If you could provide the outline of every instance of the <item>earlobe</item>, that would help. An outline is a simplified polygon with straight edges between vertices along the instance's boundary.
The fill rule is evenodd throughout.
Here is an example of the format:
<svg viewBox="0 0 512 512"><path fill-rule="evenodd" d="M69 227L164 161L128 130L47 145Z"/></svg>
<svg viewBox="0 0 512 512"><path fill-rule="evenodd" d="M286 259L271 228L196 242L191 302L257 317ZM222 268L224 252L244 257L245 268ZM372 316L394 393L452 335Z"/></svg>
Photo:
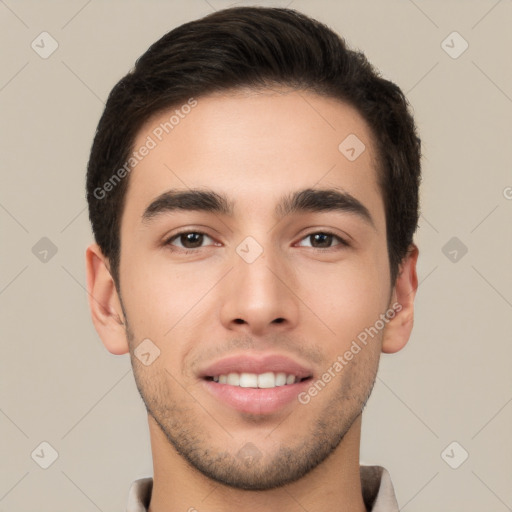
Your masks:
<svg viewBox="0 0 512 512"><path fill-rule="evenodd" d="M91 244L86 251L86 266L88 297L92 320L97 332L106 348L112 353L117 355L126 354L129 350L124 317L116 287L107 265L108 261L97 244Z"/></svg>
<svg viewBox="0 0 512 512"><path fill-rule="evenodd" d="M399 273L394 287L390 306L394 306L395 314L393 318L389 320L384 331L382 345L382 352L387 353L394 353L399 351L405 346L409 339L412 331L414 318L414 300L418 284L416 267L419 251L415 244L411 244L408 251L401 264Z"/></svg>

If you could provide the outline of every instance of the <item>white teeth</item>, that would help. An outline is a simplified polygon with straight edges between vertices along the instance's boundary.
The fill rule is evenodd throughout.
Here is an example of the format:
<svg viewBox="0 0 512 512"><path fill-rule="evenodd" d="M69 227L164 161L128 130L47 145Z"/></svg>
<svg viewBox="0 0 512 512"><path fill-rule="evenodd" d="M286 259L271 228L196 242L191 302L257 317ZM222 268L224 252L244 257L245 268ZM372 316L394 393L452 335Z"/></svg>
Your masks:
<svg viewBox="0 0 512 512"><path fill-rule="evenodd" d="M237 373L229 373L227 376L227 384L236 386L240 385L240 375Z"/></svg>
<svg viewBox="0 0 512 512"><path fill-rule="evenodd" d="M275 372L266 372L261 374L247 373L239 373L231 372L231 373L212 377L214 382L247 388L272 388L280 386L289 385L300 381L300 378L296 378L294 374L287 374L283 372L273 373Z"/></svg>
<svg viewBox="0 0 512 512"><path fill-rule="evenodd" d="M258 375L257 380L257 384L259 388L271 388L275 387L275 374L272 372L269 372Z"/></svg>
<svg viewBox="0 0 512 512"><path fill-rule="evenodd" d="M257 388L258 386L258 378L257 374L247 373L241 373L240 375L240 379L239 383L240 387L249 388L247 387Z"/></svg>
<svg viewBox="0 0 512 512"><path fill-rule="evenodd" d="M286 375L287 374L279 372L281 373L277 373L275 377L275 385L278 386L282 386L286 384Z"/></svg>

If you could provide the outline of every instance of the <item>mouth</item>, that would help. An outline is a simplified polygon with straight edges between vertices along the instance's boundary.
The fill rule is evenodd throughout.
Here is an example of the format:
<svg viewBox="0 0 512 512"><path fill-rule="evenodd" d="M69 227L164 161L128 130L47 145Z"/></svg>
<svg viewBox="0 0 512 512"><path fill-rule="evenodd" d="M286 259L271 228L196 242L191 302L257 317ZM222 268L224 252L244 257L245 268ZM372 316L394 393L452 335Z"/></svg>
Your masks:
<svg viewBox="0 0 512 512"><path fill-rule="evenodd" d="M199 375L207 392L222 404L241 412L253 415L268 415L279 412L286 408L291 407L294 401L298 404L297 395L309 386L314 376L313 371L306 366L296 362L286 356L278 355L266 355L243 354L220 360L206 368Z"/></svg>
<svg viewBox="0 0 512 512"><path fill-rule="evenodd" d="M243 372L244 373L231 372L227 374L223 374L212 376L206 376L205 379L206 380L222 384L244 388L270 389L283 386L287 386L307 380L311 379L311 376L303 377L298 376L292 373L278 372L268 371L260 374Z"/></svg>

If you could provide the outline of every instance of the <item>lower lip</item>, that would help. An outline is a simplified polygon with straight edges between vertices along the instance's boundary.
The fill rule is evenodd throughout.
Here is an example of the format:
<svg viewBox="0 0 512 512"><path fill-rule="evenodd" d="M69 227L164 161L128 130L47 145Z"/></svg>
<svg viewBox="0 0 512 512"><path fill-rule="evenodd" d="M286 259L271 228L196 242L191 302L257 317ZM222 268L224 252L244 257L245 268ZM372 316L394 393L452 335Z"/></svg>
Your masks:
<svg viewBox="0 0 512 512"><path fill-rule="evenodd" d="M271 388L246 388L224 384L208 380L202 380L207 390L218 399L235 409L241 412L256 415L264 415L276 412L297 399L298 394L310 385L310 378L297 383Z"/></svg>

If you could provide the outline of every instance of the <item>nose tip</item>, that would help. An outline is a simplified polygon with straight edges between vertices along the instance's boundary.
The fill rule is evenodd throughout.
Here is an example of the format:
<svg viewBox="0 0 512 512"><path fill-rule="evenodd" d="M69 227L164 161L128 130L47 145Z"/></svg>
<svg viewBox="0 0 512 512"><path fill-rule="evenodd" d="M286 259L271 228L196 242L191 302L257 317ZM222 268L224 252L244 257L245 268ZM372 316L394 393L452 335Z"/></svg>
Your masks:
<svg viewBox="0 0 512 512"><path fill-rule="evenodd" d="M286 280L293 280L287 276L286 269L282 268L280 272L281 277L277 276L275 271L268 266L269 260L267 256L266 261L262 258L250 264L244 261L238 261L236 266L235 273L227 283L227 288L223 291L225 299L221 306L221 318L226 328L244 330L254 334L265 334L266 330L280 326L282 330L286 325L289 329L296 323L298 316L298 305L292 292L293 282L286 283Z"/></svg>

